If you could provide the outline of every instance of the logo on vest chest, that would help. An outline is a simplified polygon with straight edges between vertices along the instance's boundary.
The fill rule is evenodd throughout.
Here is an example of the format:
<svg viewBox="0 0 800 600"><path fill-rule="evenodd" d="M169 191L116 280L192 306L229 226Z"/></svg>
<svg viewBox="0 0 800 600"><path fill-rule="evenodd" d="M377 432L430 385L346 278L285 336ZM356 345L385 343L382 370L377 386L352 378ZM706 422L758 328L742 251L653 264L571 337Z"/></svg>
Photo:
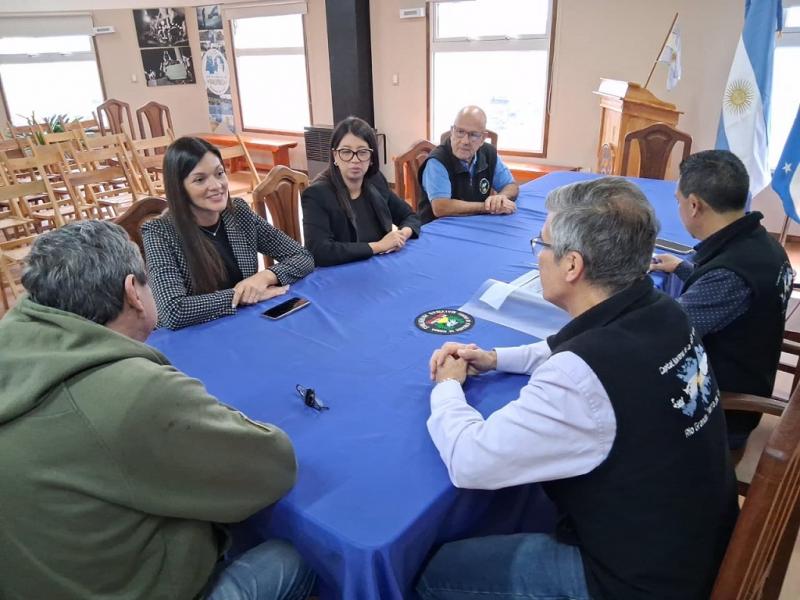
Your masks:
<svg viewBox="0 0 800 600"><path fill-rule="evenodd" d="M479 185L479 189L480 193L484 195L489 193L490 189L490 183L488 179L484 177L480 180Z"/></svg>

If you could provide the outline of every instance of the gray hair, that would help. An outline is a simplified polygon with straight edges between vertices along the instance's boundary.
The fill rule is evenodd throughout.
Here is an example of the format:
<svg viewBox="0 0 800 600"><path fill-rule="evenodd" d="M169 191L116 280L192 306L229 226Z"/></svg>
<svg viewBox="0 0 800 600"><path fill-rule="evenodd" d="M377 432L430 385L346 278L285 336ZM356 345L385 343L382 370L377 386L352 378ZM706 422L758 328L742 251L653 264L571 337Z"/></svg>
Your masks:
<svg viewBox="0 0 800 600"><path fill-rule="evenodd" d="M144 262L138 249L132 242L123 228L109 221L86 220L71 223L40 235L33 244L22 273L22 283L32 300L39 304L79 315L87 319L103 325L115 319L122 311L124 304L124 279L131 273L141 285L147 282Z"/></svg>
<svg viewBox="0 0 800 600"><path fill-rule="evenodd" d="M657 233L660 227L652 207L640 189L628 180L618 177L606 177L594 180L574 183L552 190L547 197L546 208L551 214L550 226L551 242L555 257L559 259L570 251L576 251L583 257L587 281L612 293L622 290L648 272Z"/></svg>

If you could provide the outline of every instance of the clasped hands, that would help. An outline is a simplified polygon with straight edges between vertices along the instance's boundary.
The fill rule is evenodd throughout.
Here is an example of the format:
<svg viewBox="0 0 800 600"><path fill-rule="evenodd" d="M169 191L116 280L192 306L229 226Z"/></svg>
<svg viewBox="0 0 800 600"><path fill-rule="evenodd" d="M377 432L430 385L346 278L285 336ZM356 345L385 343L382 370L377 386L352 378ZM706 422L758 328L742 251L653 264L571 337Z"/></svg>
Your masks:
<svg viewBox="0 0 800 600"><path fill-rule="evenodd" d="M410 227L404 227L400 229L390 231L380 240L369 244L375 254L385 254L397 251L404 246L413 233Z"/></svg>
<svg viewBox="0 0 800 600"><path fill-rule="evenodd" d="M237 283L234 287L234 295L232 301L232 307L257 303L271 298L285 294L289 289L289 285L280 286L277 277L273 271L266 269Z"/></svg>
<svg viewBox="0 0 800 600"><path fill-rule="evenodd" d="M457 380L462 385L466 379L467 375L475 375L495 369L497 365L497 355L494 350L486 351L473 344L464 344L449 342L433 353L429 362L431 379L437 383L449 379Z"/></svg>
<svg viewBox="0 0 800 600"><path fill-rule="evenodd" d="M486 213L493 214L513 214L516 210L516 204L506 196L502 194L495 194L487 197L484 201L484 208Z"/></svg>

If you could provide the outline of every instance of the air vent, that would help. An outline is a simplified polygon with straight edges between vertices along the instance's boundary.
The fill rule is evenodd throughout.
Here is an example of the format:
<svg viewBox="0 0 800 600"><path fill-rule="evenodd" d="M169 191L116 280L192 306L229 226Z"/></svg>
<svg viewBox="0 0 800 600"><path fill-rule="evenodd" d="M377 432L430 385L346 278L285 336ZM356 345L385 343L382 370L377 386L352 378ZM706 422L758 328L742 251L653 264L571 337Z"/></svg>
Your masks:
<svg viewBox="0 0 800 600"><path fill-rule="evenodd" d="M331 145L332 127L323 125L304 127L304 133L306 152L308 174L311 181L328 166Z"/></svg>

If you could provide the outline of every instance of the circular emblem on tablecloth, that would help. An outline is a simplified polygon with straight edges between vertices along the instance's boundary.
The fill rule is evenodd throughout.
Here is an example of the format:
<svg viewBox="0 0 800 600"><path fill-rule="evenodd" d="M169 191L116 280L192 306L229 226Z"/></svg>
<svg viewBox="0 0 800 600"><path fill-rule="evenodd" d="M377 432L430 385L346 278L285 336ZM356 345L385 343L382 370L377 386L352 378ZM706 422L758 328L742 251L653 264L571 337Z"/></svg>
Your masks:
<svg viewBox="0 0 800 600"><path fill-rule="evenodd" d="M488 179L484 177L480 180L479 185L479 189L481 194L486 194L489 192L490 188L490 183Z"/></svg>
<svg viewBox="0 0 800 600"><path fill-rule="evenodd" d="M430 333L446 335L452 335L460 333L469 329L474 325L474 318L470 315L462 311L451 309L434 309L423 313L416 317L415 322L416 326L421 330Z"/></svg>

